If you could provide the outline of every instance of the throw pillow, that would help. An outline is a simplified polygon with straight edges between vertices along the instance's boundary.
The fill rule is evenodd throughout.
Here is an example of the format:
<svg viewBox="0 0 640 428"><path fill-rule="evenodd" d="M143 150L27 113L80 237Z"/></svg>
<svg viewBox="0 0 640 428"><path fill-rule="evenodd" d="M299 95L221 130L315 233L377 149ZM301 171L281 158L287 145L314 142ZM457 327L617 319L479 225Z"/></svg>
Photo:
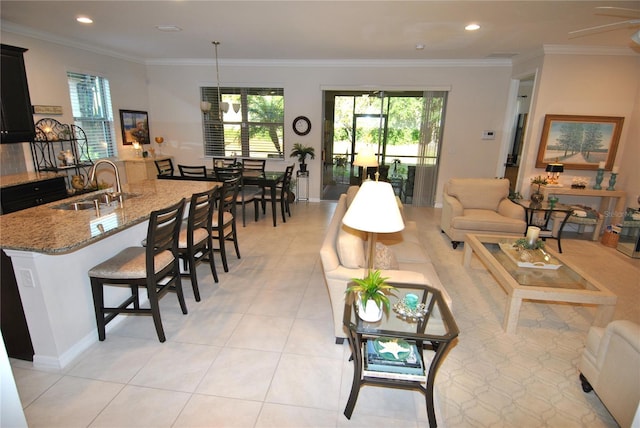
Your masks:
<svg viewBox="0 0 640 428"><path fill-rule="evenodd" d="M399 266L398 262L392 250L388 247L382 243L376 242L375 254L374 269L390 270L398 270Z"/></svg>
<svg viewBox="0 0 640 428"><path fill-rule="evenodd" d="M363 234L364 233L351 228L343 224L340 228L337 239L337 250L341 265L347 268L360 268L365 267L365 255Z"/></svg>

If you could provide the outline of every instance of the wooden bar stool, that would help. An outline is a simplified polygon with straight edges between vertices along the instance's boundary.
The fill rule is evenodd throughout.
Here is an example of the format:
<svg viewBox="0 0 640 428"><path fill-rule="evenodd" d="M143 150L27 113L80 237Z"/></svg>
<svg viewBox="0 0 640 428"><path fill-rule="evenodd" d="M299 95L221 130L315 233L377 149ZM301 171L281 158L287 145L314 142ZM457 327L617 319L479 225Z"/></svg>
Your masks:
<svg viewBox="0 0 640 428"><path fill-rule="evenodd" d="M179 203L163 209L151 212L150 216L145 247L130 247L126 248L113 257L93 267L89 272L93 296L99 340L105 340L105 326L120 313L136 313L152 315L160 343L166 340L161 321L158 299L170 289L175 289L183 314L188 314L182 289L179 262L178 243L185 201L184 197ZM128 285L132 294L116 307L104 307L104 285L124 285ZM140 308L139 287L146 287L150 308Z"/></svg>
<svg viewBox="0 0 640 428"><path fill-rule="evenodd" d="M179 256L183 261L183 266L185 273L181 275L190 277L195 300L199 302L201 300L198 285L196 267L200 262L208 260L214 280L217 284L218 278L213 257L212 232L212 217L214 209L215 195L216 189L214 188L208 191L193 194L190 201L188 218L186 224L183 222L178 245Z"/></svg>

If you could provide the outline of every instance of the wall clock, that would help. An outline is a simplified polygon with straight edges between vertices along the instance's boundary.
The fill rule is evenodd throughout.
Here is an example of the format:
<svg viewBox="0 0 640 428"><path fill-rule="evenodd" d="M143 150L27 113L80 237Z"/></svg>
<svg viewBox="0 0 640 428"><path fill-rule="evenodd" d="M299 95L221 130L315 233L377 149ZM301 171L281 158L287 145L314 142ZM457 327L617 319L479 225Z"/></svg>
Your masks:
<svg viewBox="0 0 640 428"><path fill-rule="evenodd" d="M307 117L303 116L297 116L293 121L293 129L296 134L302 136L306 135L310 132L311 128L311 122Z"/></svg>

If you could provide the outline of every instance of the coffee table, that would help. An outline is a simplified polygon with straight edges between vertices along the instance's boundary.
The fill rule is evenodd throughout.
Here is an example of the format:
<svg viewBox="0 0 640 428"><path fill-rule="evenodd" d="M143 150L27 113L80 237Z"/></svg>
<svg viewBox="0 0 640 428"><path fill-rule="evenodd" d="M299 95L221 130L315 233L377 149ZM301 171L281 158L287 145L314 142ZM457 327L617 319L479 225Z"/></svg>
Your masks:
<svg viewBox="0 0 640 428"><path fill-rule="evenodd" d="M468 234L465 243L463 265L469 267L474 252L508 295L503 322L503 329L508 333L515 333L522 301L529 300L572 303L598 306L594 325L604 326L612 320L617 300L617 296L584 272L564 260L561 255L549 248L544 249L552 258L552 262L563 265L557 269L548 269L520 267L500 248L499 243L513 243L522 236L507 236Z"/></svg>

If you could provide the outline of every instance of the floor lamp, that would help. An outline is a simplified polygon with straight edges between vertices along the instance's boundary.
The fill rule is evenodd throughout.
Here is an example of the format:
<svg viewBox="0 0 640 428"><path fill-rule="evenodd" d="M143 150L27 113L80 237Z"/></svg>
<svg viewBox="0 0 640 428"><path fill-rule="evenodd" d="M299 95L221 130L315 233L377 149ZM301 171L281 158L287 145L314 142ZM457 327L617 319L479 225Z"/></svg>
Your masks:
<svg viewBox="0 0 640 428"><path fill-rule="evenodd" d="M379 233L391 233L400 231L404 229L404 224L391 183L369 180L363 182L343 218L343 224L351 228L367 232L368 236L367 261L367 275L374 269L376 235Z"/></svg>
<svg viewBox="0 0 640 428"><path fill-rule="evenodd" d="M363 167L363 175L361 178L361 183L368 179L367 174L367 167L377 167L378 163L377 159L373 151L367 148L363 148L356 156L353 165L356 166Z"/></svg>

